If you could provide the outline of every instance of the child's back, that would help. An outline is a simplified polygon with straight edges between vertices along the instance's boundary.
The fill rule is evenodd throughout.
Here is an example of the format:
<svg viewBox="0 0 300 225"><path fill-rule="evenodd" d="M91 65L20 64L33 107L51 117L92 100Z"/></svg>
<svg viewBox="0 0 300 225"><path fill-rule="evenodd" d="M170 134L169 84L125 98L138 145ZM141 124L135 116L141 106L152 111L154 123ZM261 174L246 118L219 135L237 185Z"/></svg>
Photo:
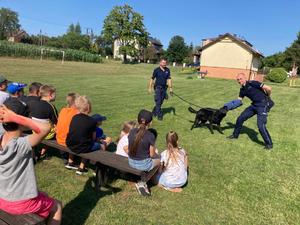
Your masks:
<svg viewBox="0 0 300 225"><path fill-rule="evenodd" d="M43 121L47 121L54 125L57 123L57 119L58 115L57 110L53 104L50 103L55 100L56 95L55 94L55 90L52 86L44 85L40 88L40 90L41 100L32 102L30 110L30 114L33 119L35 119Z"/></svg>
<svg viewBox="0 0 300 225"><path fill-rule="evenodd" d="M180 187L184 185L186 183L187 179L187 171L185 163L186 153L184 149L180 148L175 152L174 152L176 155L176 159L173 159L170 154L168 150L163 151L161 154L161 161L165 166L163 171L161 175L161 179L162 179L166 182L167 186L171 188L174 187Z"/></svg>
<svg viewBox="0 0 300 225"><path fill-rule="evenodd" d="M67 102L68 106L61 109L61 110L59 114L56 129L56 139L58 143L64 146L66 146L66 141L67 135L69 131L70 124L72 119L78 112L74 105L76 97L78 97L78 95L74 93L69 93L67 96Z"/></svg>
<svg viewBox="0 0 300 225"><path fill-rule="evenodd" d="M81 113L76 115L72 118L72 119L66 141L67 145L73 152L78 153L83 153L90 152L93 144L93 135L95 131L96 127L96 122L88 115Z"/></svg>
<svg viewBox="0 0 300 225"><path fill-rule="evenodd" d="M0 199L4 199L8 201L18 201L33 198L37 196L38 194L35 175L34 170L34 166L32 156L32 148L29 143L27 137L17 137L19 138L14 138L9 141L0 152ZM3 136L1 136L1 144L2 140Z"/></svg>
<svg viewBox="0 0 300 225"><path fill-rule="evenodd" d="M167 149L161 153L161 167L160 172L158 175L158 183L165 188L169 190L174 192L178 192L182 191L181 187L185 185L187 181L187 177L188 175L187 171L188 165L188 161L186 151L178 146L178 136L176 132L171 131L167 134L166 139Z"/></svg>
<svg viewBox="0 0 300 225"><path fill-rule="evenodd" d="M48 224L60 224L62 212L60 203L46 194L38 191L37 187L32 154L32 147L37 145L49 131L49 126L44 123L40 123L31 119L24 117L26 110L25 106L13 104L8 102L4 106L0 107L0 119L6 132L0 135L0 209L12 214L23 214L34 213L45 218L48 218ZM25 137L21 137L23 130L21 126L25 126L34 131L33 133Z"/></svg>

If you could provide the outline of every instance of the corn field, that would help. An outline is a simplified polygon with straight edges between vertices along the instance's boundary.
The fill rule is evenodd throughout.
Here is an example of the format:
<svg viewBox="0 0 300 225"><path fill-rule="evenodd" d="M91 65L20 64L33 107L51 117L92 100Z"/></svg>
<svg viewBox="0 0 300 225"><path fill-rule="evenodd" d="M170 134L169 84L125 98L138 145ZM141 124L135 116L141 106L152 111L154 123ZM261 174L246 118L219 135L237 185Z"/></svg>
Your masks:
<svg viewBox="0 0 300 225"><path fill-rule="evenodd" d="M18 43L14 43L6 41L0 41L0 56L17 57L22 57L36 59L40 59L41 55L41 49L43 48L50 49L49 47L42 47L35 45L26 44ZM103 61L102 60L101 56L83 51L70 49L59 49L51 48L51 49L56 50L62 50L65 52L65 56L64 60L69 61L77 61L97 63L101 63ZM62 60L62 53L57 51L45 51L42 58L47 59Z"/></svg>

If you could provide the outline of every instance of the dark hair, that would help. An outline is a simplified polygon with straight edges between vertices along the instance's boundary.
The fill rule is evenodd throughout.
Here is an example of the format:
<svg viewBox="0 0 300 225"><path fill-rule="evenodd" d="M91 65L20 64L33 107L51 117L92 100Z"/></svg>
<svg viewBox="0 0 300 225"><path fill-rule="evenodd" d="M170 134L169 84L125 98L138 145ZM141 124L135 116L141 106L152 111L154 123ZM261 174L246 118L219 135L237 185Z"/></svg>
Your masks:
<svg viewBox="0 0 300 225"><path fill-rule="evenodd" d="M152 113L146 110L141 110L139 113L138 117L138 121L139 125L135 138L134 142L132 146L129 150L129 154L132 156L135 156L137 152L138 145L139 145L147 130L146 128L149 123L151 123L152 119Z"/></svg>
<svg viewBox="0 0 300 225"><path fill-rule="evenodd" d="M76 93L68 93L66 99L66 100L68 107L70 107L74 105L75 105L75 100L79 95Z"/></svg>
<svg viewBox="0 0 300 225"><path fill-rule="evenodd" d="M156 140L158 135L158 134L157 130L153 128L149 128L148 131L152 133L154 136Z"/></svg>
<svg viewBox="0 0 300 225"><path fill-rule="evenodd" d="M40 87L42 86L42 84L38 82L34 82L30 84L29 89L29 93L33 94L37 94L38 95Z"/></svg>
<svg viewBox="0 0 300 225"><path fill-rule="evenodd" d="M24 116L26 116L27 110L26 106L20 101L16 98L11 98L10 96L4 103L5 106L10 110L14 112L19 115ZM7 131L15 131L19 129L19 124L11 122L7 123L3 123L3 128Z"/></svg>
<svg viewBox="0 0 300 225"><path fill-rule="evenodd" d="M164 57L162 57L161 59L160 57L160 62L162 61L166 61L168 60Z"/></svg>
<svg viewBox="0 0 300 225"><path fill-rule="evenodd" d="M2 124L5 131L15 131L19 129L19 125L16 123L11 122L7 123L4 123Z"/></svg>

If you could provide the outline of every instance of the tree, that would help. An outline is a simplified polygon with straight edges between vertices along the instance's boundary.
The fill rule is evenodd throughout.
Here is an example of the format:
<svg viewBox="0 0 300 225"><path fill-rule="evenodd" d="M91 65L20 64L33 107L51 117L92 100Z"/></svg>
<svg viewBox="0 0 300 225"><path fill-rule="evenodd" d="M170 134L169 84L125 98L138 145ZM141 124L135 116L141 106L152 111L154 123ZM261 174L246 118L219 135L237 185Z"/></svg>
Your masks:
<svg viewBox="0 0 300 225"><path fill-rule="evenodd" d="M285 59L282 65L284 67L287 69L291 69L292 66L295 61L296 65L300 66L300 31L297 36L297 38L291 45L291 46L286 49L285 54Z"/></svg>
<svg viewBox="0 0 300 225"><path fill-rule="evenodd" d="M127 55L134 57L138 56L139 52L138 47L146 47L148 43L148 33L143 23L143 16L138 13L134 11L132 7L126 4L123 6L115 6L111 11L104 21L103 29L102 34L105 40L112 43L116 40L119 40L120 44L119 50L122 55L125 62L127 61Z"/></svg>
<svg viewBox="0 0 300 225"><path fill-rule="evenodd" d="M88 51L90 48L90 39L89 37L85 35L81 35L77 33L73 32L72 33L68 33L62 36L62 47L65 48L69 48L79 50L83 50Z"/></svg>
<svg viewBox="0 0 300 225"><path fill-rule="evenodd" d="M95 44L96 44L98 49L98 53L102 55L111 56L113 55L112 48L112 43L108 41L101 35L95 38Z"/></svg>
<svg viewBox="0 0 300 225"><path fill-rule="evenodd" d="M145 61L149 60L154 63L157 62L158 58L157 50L156 50L154 46L151 45L147 47L144 50L144 57Z"/></svg>
<svg viewBox="0 0 300 225"><path fill-rule="evenodd" d="M18 14L15 12L7 8L1 8L0 11L0 40L3 40L10 36L14 32L20 29L19 19L18 18Z"/></svg>
<svg viewBox="0 0 300 225"><path fill-rule="evenodd" d="M78 23L77 23L74 30L75 33L80 34L82 33L80 24Z"/></svg>
<svg viewBox="0 0 300 225"><path fill-rule="evenodd" d="M273 67L271 68L278 67L282 67L286 69L288 71L292 69L293 63L296 63L296 65L300 66L300 31L297 36L297 39L292 43L290 47L286 48L287 49L283 52L276 53L263 59L263 65L267 67Z"/></svg>
<svg viewBox="0 0 300 225"><path fill-rule="evenodd" d="M73 23L71 24L70 24L68 29L67 32L68 33L74 33L75 31L75 27Z"/></svg>
<svg viewBox="0 0 300 225"><path fill-rule="evenodd" d="M177 36L172 37L172 38L170 41L167 51L167 57L170 62L182 63L184 59L188 56L189 51L189 47L185 44L184 39L183 37L177 35Z"/></svg>
<svg viewBox="0 0 300 225"><path fill-rule="evenodd" d="M81 27L79 23L78 22L75 26L72 22L72 24L70 24L68 29L67 32L68 33L75 33L80 35L81 33Z"/></svg>

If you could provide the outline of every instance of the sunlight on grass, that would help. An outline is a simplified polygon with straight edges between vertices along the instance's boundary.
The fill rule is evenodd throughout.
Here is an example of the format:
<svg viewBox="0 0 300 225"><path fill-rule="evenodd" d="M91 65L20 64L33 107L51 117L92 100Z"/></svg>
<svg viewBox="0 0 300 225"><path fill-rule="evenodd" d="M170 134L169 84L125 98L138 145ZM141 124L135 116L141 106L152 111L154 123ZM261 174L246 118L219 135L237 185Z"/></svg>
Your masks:
<svg viewBox="0 0 300 225"><path fill-rule="evenodd" d="M191 121L195 116L187 111L188 105L174 96L162 105L169 112L171 107L175 107L175 114L167 113L162 122L154 120L153 127L158 130L157 145L160 151L165 150L165 135L170 129L178 132L181 145L189 152L190 166L189 183L181 194L170 193L152 186L152 197L143 199L136 192L133 185L123 180L119 179L112 183L114 190L106 189L97 194L91 187L92 171L85 177L77 177L74 172L65 169L60 159L54 157L49 161L38 163L36 167L39 188L64 202L64 224L80 225L107 224L300 224L300 155L299 146L300 102L299 88L288 88L286 84L276 85L269 84L273 86L273 98L276 104L269 116L267 125L274 142L274 149L269 152L263 150L262 139L258 132L255 117L247 121L239 139L235 141L228 141L225 137L231 134L236 118L243 109L249 105L250 101L246 100L242 107L234 111L230 111L223 121L224 135L217 132L212 136L207 128L201 128L190 131ZM6 75L10 80L26 82L38 81L54 85L57 89L58 98L55 104L59 108L63 107L65 95L69 92L76 92L89 96L92 101L94 113L100 113L108 117L103 126L106 133L116 139L123 121L135 119L139 110L143 108L151 110L153 106L153 96L147 93L147 84L155 65L138 64L134 65L124 65L118 62L99 64L66 62L63 66L58 62L0 58L0 72ZM216 79L186 79L186 75L179 74L180 69L171 68L172 76L174 80L174 91L179 95L200 106L218 108L228 101L237 98L239 88L235 81Z"/></svg>

